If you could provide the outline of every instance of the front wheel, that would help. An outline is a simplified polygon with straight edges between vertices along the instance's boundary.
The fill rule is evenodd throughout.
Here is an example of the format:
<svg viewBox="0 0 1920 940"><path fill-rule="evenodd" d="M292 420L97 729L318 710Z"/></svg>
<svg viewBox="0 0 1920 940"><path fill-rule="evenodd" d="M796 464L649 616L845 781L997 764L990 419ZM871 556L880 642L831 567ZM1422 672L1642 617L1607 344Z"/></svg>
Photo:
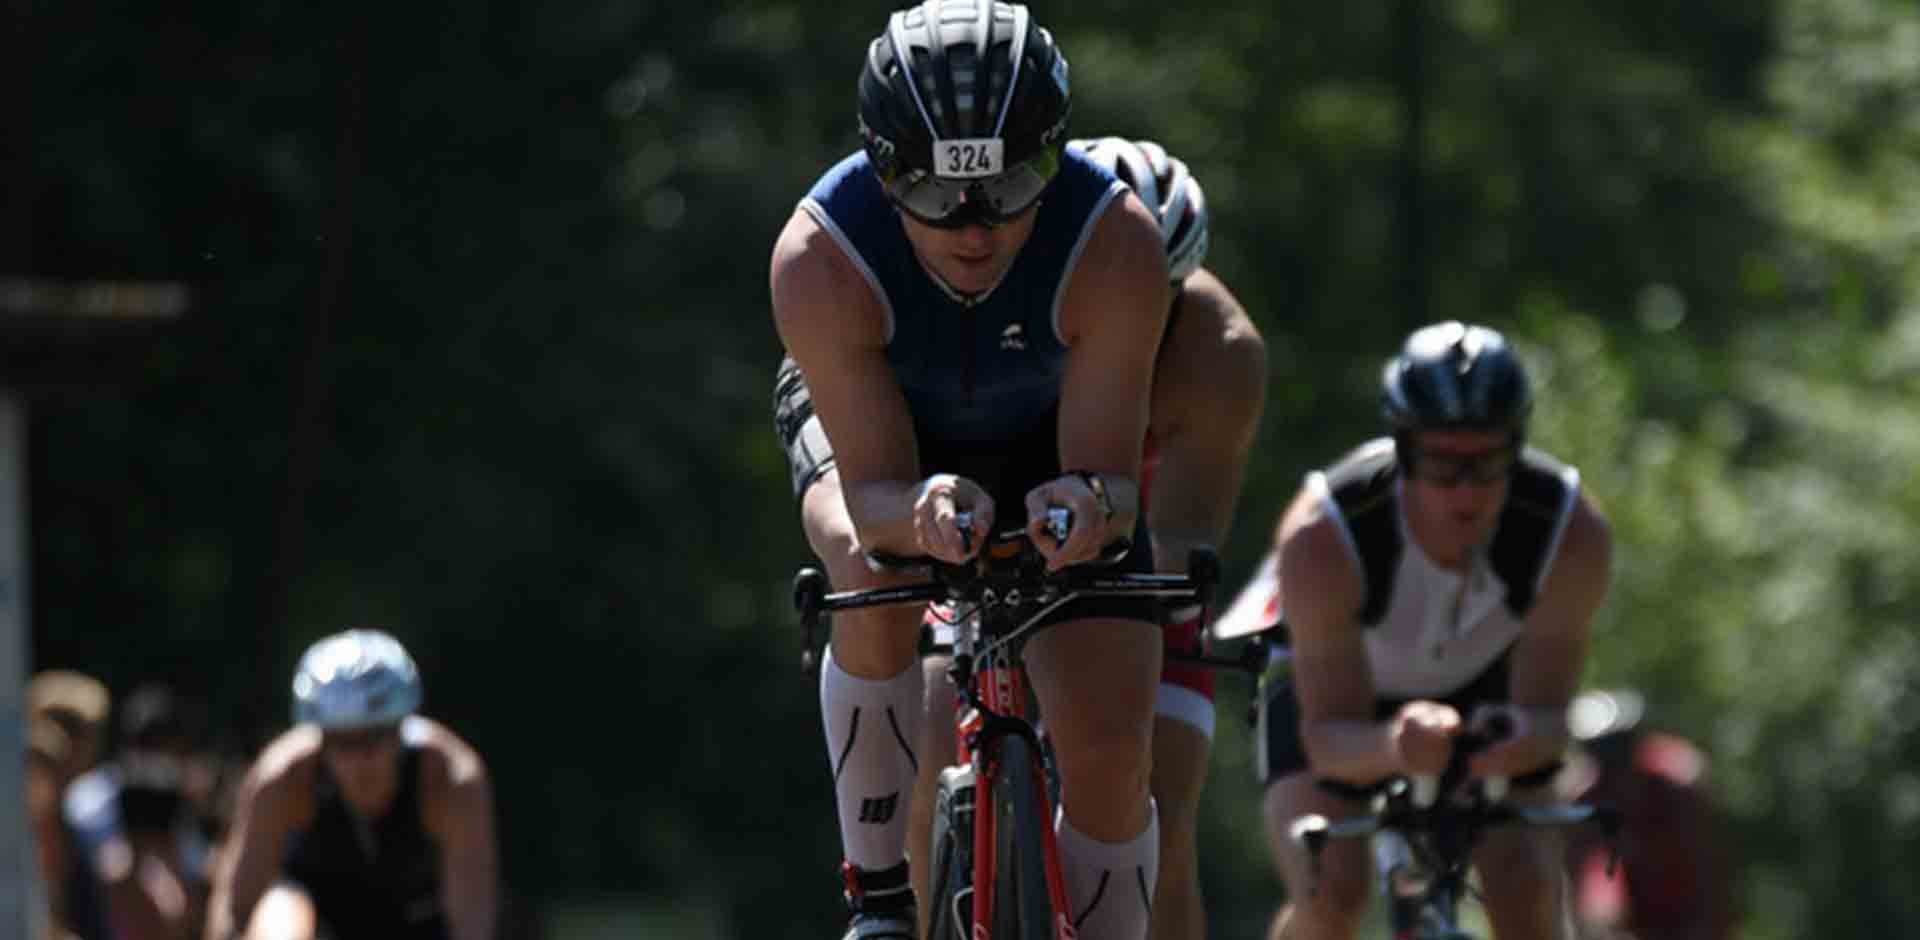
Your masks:
<svg viewBox="0 0 1920 940"><path fill-rule="evenodd" d="M1044 835L1052 825L1040 776L1040 756L1030 740L1011 734L998 740L999 760L992 787L993 811L995 815L995 870L993 907L994 937L1022 940L1053 940L1058 934L1045 857Z"/></svg>

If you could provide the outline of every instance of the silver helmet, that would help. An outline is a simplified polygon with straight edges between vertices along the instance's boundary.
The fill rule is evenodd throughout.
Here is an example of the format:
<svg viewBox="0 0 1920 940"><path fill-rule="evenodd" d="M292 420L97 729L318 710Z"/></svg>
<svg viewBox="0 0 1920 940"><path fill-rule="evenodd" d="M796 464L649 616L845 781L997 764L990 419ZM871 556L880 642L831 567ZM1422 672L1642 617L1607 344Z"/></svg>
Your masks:
<svg viewBox="0 0 1920 940"><path fill-rule="evenodd" d="M1132 141L1111 136L1070 142L1127 184L1154 214L1161 227L1171 281L1181 282L1203 264L1209 244L1208 217L1203 191L1184 162L1169 155L1161 145L1149 140Z"/></svg>
<svg viewBox="0 0 1920 940"><path fill-rule="evenodd" d="M338 633L316 642L303 654L292 682L294 722L314 724L327 729L347 729L396 723L416 711L422 700L422 687L416 665L398 640L381 630L359 628Z"/></svg>

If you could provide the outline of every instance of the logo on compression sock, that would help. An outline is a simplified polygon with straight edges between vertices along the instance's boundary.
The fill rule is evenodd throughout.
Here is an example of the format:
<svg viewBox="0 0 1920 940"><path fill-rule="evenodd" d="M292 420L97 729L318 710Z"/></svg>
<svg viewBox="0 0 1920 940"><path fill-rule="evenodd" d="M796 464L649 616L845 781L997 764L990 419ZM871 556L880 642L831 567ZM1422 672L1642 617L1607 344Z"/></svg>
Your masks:
<svg viewBox="0 0 1920 940"><path fill-rule="evenodd" d="M886 824L893 818L897 810L899 791L881 797L862 799L858 821L862 823L875 824Z"/></svg>

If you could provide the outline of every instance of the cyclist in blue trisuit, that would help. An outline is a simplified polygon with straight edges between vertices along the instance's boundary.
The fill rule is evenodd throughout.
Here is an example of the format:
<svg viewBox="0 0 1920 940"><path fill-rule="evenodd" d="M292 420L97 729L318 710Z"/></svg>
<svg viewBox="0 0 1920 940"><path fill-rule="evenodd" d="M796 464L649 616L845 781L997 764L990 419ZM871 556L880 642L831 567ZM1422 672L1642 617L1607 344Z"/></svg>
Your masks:
<svg viewBox="0 0 1920 940"><path fill-rule="evenodd" d="M1533 391L1516 351L1492 329L1449 321L1415 331L1383 371L1382 400L1390 435L1368 442L1325 470L1311 473L1280 521L1277 537L1279 588L1291 641L1291 678L1266 688L1258 745L1268 835L1293 902L1291 914L1276 920L1272 937L1351 940L1369 899L1371 870L1364 842L1336 842L1325 847L1317 874L1287 835L1292 821L1309 812L1336 818L1362 813L1364 787L1395 775L1437 774L1446 769L1461 731L1497 710L1512 717L1514 733L1469 760L1471 774L1511 777L1515 800L1552 801L1551 779L1569 739L1566 715L1585 661L1591 619L1607 591L1611 540L1602 514L1580 487L1578 471L1524 444ZM1495 933L1504 940L1564 936L1568 911L1559 835L1546 828L1514 828L1489 831L1473 855Z"/></svg>
<svg viewBox="0 0 1920 940"><path fill-rule="evenodd" d="M353 629L324 638L305 651L292 682L295 726L267 745L242 782L231 827L216 870L206 938L395 938L399 940L492 940L498 909L498 860L491 784L479 753L446 726L416 713L423 691L415 663L397 640L381 630Z"/></svg>
<svg viewBox="0 0 1920 940"><path fill-rule="evenodd" d="M1069 93L1068 63L1051 35L1019 4L936 0L894 13L870 45L857 83L863 149L830 168L801 202L774 246L770 275L775 322L793 363L782 370L807 391L784 396L780 425L795 467L804 527L836 590L876 587L899 581L867 566L868 550L964 562L992 530L1025 527L1053 567L1093 560L1108 542L1133 540L1122 570L1151 571L1155 561L1137 484L1154 364L1170 303L1167 266L1155 214L1102 166L1065 146ZM1057 831L1072 917L1088 940L1137 940L1145 935L1157 871L1158 835L1148 788L1150 732L1161 657L1158 610L1152 601L1087 598L1053 612L1026 657L1064 782ZM915 917L906 864L906 829L916 769L921 739L923 680L917 664L918 610L878 608L839 615L820 681L823 720L839 815L850 920L846 939L912 938ZM1077 521L1063 545L1037 533L1048 505L1069 507ZM839 487L807 486L825 468L809 459L830 452ZM954 517L970 511L974 529L963 538Z"/></svg>

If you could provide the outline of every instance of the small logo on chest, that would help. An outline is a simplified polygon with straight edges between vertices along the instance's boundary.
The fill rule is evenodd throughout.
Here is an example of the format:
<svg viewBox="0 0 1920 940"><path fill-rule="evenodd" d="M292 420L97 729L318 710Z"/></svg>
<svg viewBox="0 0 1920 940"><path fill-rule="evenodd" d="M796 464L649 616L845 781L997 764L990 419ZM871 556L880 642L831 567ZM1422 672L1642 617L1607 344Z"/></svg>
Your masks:
<svg viewBox="0 0 1920 940"><path fill-rule="evenodd" d="M1000 349L1004 350L1023 351L1027 349L1023 328L1020 323L1010 324L1002 330L1000 342Z"/></svg>

